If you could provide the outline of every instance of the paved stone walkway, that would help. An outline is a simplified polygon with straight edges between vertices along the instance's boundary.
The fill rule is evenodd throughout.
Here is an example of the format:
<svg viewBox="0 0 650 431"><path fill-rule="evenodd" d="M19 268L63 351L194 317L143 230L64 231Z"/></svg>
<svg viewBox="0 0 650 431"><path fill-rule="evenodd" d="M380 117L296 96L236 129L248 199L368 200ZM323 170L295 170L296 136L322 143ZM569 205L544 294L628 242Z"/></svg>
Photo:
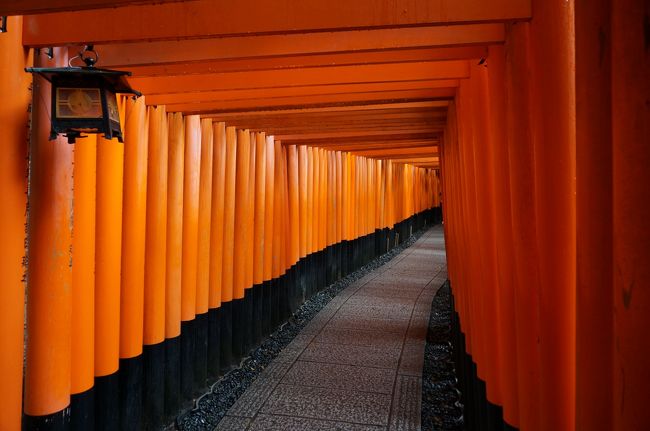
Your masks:
<svg viewBox="0 0 650 431"><path fill-rule="evenodd" d="M420 430L421 376L431 303L437 290L447 278L442 227L436 226L428 231L412 246L383 266L365 276L343 291L322 309L303 330L258 377L232 407L216 429L220 431L238 430L273 431L305 430L314 431L343 431Z"/></svg>

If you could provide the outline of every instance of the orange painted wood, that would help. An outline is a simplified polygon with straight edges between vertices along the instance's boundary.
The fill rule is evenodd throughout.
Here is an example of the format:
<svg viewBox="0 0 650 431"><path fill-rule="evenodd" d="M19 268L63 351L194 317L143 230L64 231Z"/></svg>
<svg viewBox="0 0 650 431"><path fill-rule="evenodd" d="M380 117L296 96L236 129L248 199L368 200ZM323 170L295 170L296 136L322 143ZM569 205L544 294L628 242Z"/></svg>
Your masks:
<svg viewBox="0 0 650 431"><path fill-rule="evenodd" d="M307 146L298 146L298 170L299 182L298 186L299 202L299 251L299 257L304 258L307 254L307 201L308 161Z"/></svg>
<svg viewBox="0 0 650 431"><path fill-rule="evenodd" d="M142 354L143 336L144 287L147 184L148 130L147 110L144 98L125 98L126 114L126 122L124 126L124 164L122 218L122 234L120 309L120 358L131 358Z"/></svg>
<svg viewBox="0 0 650 431"><path fill-rule="evenodd" d="M286 147L287 155L287 173L288 191L289 223L290 230L287 239L289 242L289 264L297 262L300 257L300 234L299 181L299 168L298 151L295 145L290 145Z"/></svg>
<svg viewBox="0 0 650 431"><path fill-rule="evenodd" d="M143 4L160 3L181 0L164 0L160 1L146 0L60 0L53 1L42 0L22 0L19 2L3 3L0 7L0 14L5 15L22 15L64 11L75 11L89 9L95 9L120 6Z"/></svg>
<svg viewBox="0 0 650 431"><path fill-rule="evenodd" d="M117 371L119 363L120 330L119 326L120 312L120 287L122 224L124 146L115 139L108 141L100 135L97 140L96 223L95 275L95 376L106 376ZM124 118L124 107L121 99L117 99L120 106L120 119Z"/></svg>
<svg viewBox="0 0 650 431"><path fill-rule="evenodd" d="M222 302L232 301L234 296L234 261L235 239L235 207L236 203L237 163L237 149L238 145L237 136L237 130L233 127L226 127L226 159L225 166L226 170L225 179L224 229L224 236L222 274Z"/></svg>
<svg viewBox="0 0 650 431"><path fill-rule="evenodd" d="M510 173L508 169L508 148L506 140L505 103L505 49L501 47L490 47L488 74L490 141L494 144L491 161L494 177L494 201L496 213L495 223L496 235L496 265L499 287L500 327L502 355L501 362L502 371L501 376L503 388L503 414L505 422L515 427L519 427L519 400L517 393L518 382L515 307L514 297L515 279L512 269L513 255L512 220L510 194ZM435 193L437 198L437 178L434 177ZM437 199L434 204L440 204Z"/></svg>
<svg viewBox="0 0 650 431"><path fill-rule="evenodd" d="M50 96L51 86L44 78L35 77L32 116L33 137L30 144L30 186L28 224L27 234L30 246L28 251L27 288L29 299L26 309L27 334L24 392L24 413L31 415L45 415L60 411L68 406L70 401L71 351L71 296L72 272L70 267L72 238L73 150L62 137L53 142L48 141L50 126L50 104L46 102ZM56 65L61 66L66 62L66 51L55 48ZM44 55L33 58L36 67L48 64Z"/></svg>
<svg viewBox="0 0 650 431"><path fill-rule="evenodd" d="M248 185L248 218L247 223L249 228L246 233L247 235L247 240L248 253L246 257L246 268L245 272L246 276L246 290L252 287L254 283L254 263L255 255L254 251L255 243L254 233L255 225L255 186L257 173L256 172L256 160L255 133L249 131L249 139L250 151Z"/></svg>
<svg viewBox="0 0 650 431"><path fill-rule="evenodd" d="M540 285L537 250L537 238L534 222L535 218L533 150L530 145L521 145L517 143L531 143L529 111L530 97L527 76L531 57L527 50L530 30L527 25L518 26L514 25L508 28L508 40L506 47L506 93L509 97L506 112L507 135L509 152L510 188L512 211L512 228L516 273L516 289L515 293L517 313L517 350L520 417L520 428L534 430L541 429L540 390L541 368L539 346L536 341L540 335L539 294Z"/></svg>
<svg viewBox="0 0 650 431"><path fill-rule="evenodd" d="M210 240L210 273L209 304L210 309L221 307L224 267L224 244L226 176L226 159L227 155L226 132L225 122L213 122L213 158L211 227Z"/></svg>
<svg viewBox="0 0 650 431"><path fill-rule="evenodd" d="M180 335L181 310L181 287L183 232L183 208L185 139L184 120L180 113L168 114L168 180L167 217L166 294L165 298L166 308L165 314L166 326L165 334L167 338L173 338Z"/></svg>
<svg viewBox="0 0 650 431"><path fill-rule="evenodd" d="M542 429L567 430L575 428L575 389L576 367L575 363L576 293L576 134L575 61L575 24L574 3L550 2L535 2L535 21L530 24L530 50L533 75L531 113L533 117L532 140L534 146L536 230L539 241L540 314L544 319L540 332L541 364L541 408L544 413L541 423ZM548 220L563 220L563 223L548 223Z"/></svg>
<svg viewBox="0 0 650 431"><path fill-rule="evenodd" d="M7 26L14 30L0 37L0 91L4 96L4 103L0 104L0 121L3 125L4 148L0 155L0 179L3 197L3 210L0 214L0 235L3 239L3 245L0 249L0 283L3 287L0 291L0 313L3 317L3 323L0 327L0 338L3 348L0 352L0 381L4 382L4 406L0 410L0 428L20 429L21 419L23 372L24 330L24 292L22 259L25 253L24 241L25 235L24 231L26 202L28 138L26 132L30 99L29 86L32 78L23 73L23 68L30 65L33 60L23 49L21 43L22 17L10 17Z"/></svg>
<svg viewBox="0 0 650 431"><path fill-rule="evenodd" d="M432 60L478 59L484 57L487 49L479 44L502 43L504 39L504 29L502 24L468 24L451 26L429 26L416 28L353 30L292 34L243 35L224 38L211 38L179 40L147 41L127 44L121 43L102 44L102 65L106 67L132 70L135 76L184 74L208 71L266 70L278 68L340 64L359 64L401 61ZM73 56L78 53L80 46L70 47ZM183 63L188 69L180 68Z"/></svg>
<svg viewBox="0 0 650 431"><path fill-rule="evenodd" d="M235 72L134 78L128 79L132 86L147 95L164 94L169 93L171 88L174 92L227 90L233 88L256 88L286 86L300 86L354 83L359 84L377 82L425 80L452 80L468 77L468 66L466 60L450 60L448 61L429 61L398 64L343 66L280 70Z"/></svg>
<svg viewBox="0 0 650 431"><path fill-rule="evenodd" d="M194 319L196 311L196 303L198 236L199 198L201 146L200 116L185 116L184 121L184 137L185 141L184 154L183 199L182 240L181 302L181 321L187 321Z"/></svg>
<svg viewBox="0 0 650 431"><path fill-rule="evenodd" d="M253 253L254 257L253 278L253 284L258 285L265 281L264 276L264 268L265 248L271 246L265 242L266 233L265 229L266 207L267 176L266 172L267 166L266 156L267 152L266 136L263 132L254 134L255 138L256 167L255 178L255 197L254 240L255 241Z"/></svg>
<svg viewBox="0 0 650 431"><path fill-rule="evenodd" d="M321 49L316 41L307 47L305 40L322 37L323 33L314 33L302 35L271 35L247 37L239 43L238 37L223 39L206 39L178 41L147 42L128 44L102 45L102 66L121 70L127 69L136 77L150 77L157 76L290 69L340 65L385 64L425 61L461 60L470 59L477 62L487 56L487 48L482 43L503 43L503 24L482 24L477 26L485 30L485 36L475 35L468 29L475 25L410 29L427 36L441 30L448 31L455 30L461 38L445 43L437 40L425 41L426 47L417 47L417 43L407 41L404 47L399 44L405 34L404 29L400 31L390 30L396 47L392 48L379 41L387 29L366 31L375 34L375 45L368 49L352 51L342 49L340 41L347 32L330 33L332 44ZM285 40L295 38L296 44L288 46L284 44L273 44L273 40ZM82 46L69 47L70 56L77 55ZM472 45L457 45L468 37ZM235 49L225 46L230 44L238 44ZM248 56L241 53L250 52Z"/></svg>
<svg viewBox="0 0 650 431"><path fill-rule="evenodd" d="M237 101L255 99L268 99L313 96L332 96L357 93L398 92L414 92L418 90L447 89L458 87L458 79L411 79L405 74L402 79L392 79L388 82L359 82L336 84L321 84L317 82L313 84L282 86L278 87L271 84L267 84L252 88L241 88L211 89L192 91L189 87L187 92L176 93L174 87L167 89L155 87L151 89L156 93L147 98L149 105L168 104L171 111L175 110L174 105L179 104L185 105L227 101ZM299 71L308 69L291 69L291 71ZM430 94L423 91L422 94Z"/></svg>
<svg viewBox="0 0 650 431"><path fill-rule="evenodd" d="M265 157L266 163L265 186L265 213L264 236L264 266L263 281L270 281L273 277L273 247L275 226L274 215L275 192L274 185L275 168L274 149L274 136L267 135L265 138Z"/></svg>
<svg viewBox="0 0 650 431"><path fill-rule="evenodd" d="M234 232L233 283L233 299L242 299L244 296L244 289L246 288L247 276L246 272L248 255L253 250L248 250L248 230L253 228L248 225L249 220L248 216L249 206L249 175L251 151L250 140L250 134L248 130L237 130L236 175L235 195Z"/></svg>
<svg viewBox="0 0 650 431"><path fill-rule="evenodd" d="M201 137L200 148L200 167L199 190L197 270L196 293L196 301L195 310L196 314L206 314L209 308L210 288L210 278L212 214L212 196L214 152L213 122L209 119L201 119L200 124Z"/></svg>
<svg viewBox="0 0 650 431"><path fill-rule="evenodd" d="M167 115L165 107L148 107L149 124L148 142L147 188L145 250L143 342L146 346L162 342L165 338L165 293L167 242L168 156L168 130Z"/></svg>
<svg viewBox="0 0 650 431"><path fill-rule="evenodd" d="M612 94L611 90L612 44L601 45L595 35L603 35L605 40L611 40L611 2L607 0L592 2L575 2L576 98L576 176L581 179L577 184L576 199L576 429L614 429L613 417L614 413L614 305L612 301L613 259L613 212L606 202L613 202L612 125Z"/></svg>
<svg viewBox="0 0 650 431"><path fill-rule="evenodd" d="M650 72L648 21L650 13L647 2L625 0L611 3L612 53L612 99L613 225L614 275L613 294L615 311L614 320L615 348L613 362L614 390L613 394L614 416L614 429L642 429L649 419L650 411L647 406L647 385L650 380L647 367L647 359L650 354L650 347L647 342L647 333L650 304L650 293L647 287L650 283L649 249L650 231L647 221L650 214L650 202L647 167L650 160L650 150L647 145L650 140L648 100L650 100L650 84L647 78Z"/></svg>
<svg viewBox="0 0 650 431"><path fill-rule="evenodd" d="M372 0L360 0L350 3L341 3L334 12L328 0L310 0L295 4L290 8L280 8L270 0L243 0L236 4L222 3L216 4L209 0L199 0L190 2L172 3L160 5L131 6L97 11L86 11L63 13L53 16L46 14L30 16L24 37L26 45L69 44L84 43L90 40L97 44L109 42L131 42L141 40L174 40L261 33L306 32L315 30L379 28L435 24L451 24L531 18L531 1L509 0L500 0L486 4L477 0L436 0L433 5L424 0L417 0L415 4L406 0L378 3ZM114 23L120 23L119 32L115 28Z"/></svg>
<svg viewBox="0 0 650 431"><path fill-rule="evenodd" d="M283 169L281 143L273 139L272 145L273 145L274 176L273 180L274 200L273 210L274 214L273 219L273 231L272 258L272 278L275 279L285 272L282 266L281 256L284 245L285 238L283 235L283 227L284 221L283 217L282 200L283 196L282 191L283 186L282 173Z"/></svg>
<svg viewBox="0 0 650 431"><path fill-rule="evenodd" d="M71 394L81 393L93 387L94 383L94 331L95 285L95 229L97 140L94 134L76 142L74 148L73 182L74 186L73 199L72 276L71 345L70 349L71 363Z"/></svg>

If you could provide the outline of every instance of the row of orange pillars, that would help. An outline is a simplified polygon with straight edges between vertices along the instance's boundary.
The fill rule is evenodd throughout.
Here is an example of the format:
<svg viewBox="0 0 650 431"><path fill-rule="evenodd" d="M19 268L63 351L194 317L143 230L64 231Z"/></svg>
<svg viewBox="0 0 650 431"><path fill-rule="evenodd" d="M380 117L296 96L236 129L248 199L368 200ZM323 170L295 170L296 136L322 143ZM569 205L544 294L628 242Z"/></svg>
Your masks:
<svg viewBox="0 0 650 431"><path fill-rule="evenodd" d="M439 219L439 179L437 171L303 145L285 145L264 133L239 129L195 115L167 113L164 106L146 106L146 98L119 98L125 144L92 136L70 145L62 138L49 142L49 84L39 77L33 83L31 103L31 136L28 167L25 122L27 101L19 89L26 87L22 47L4 42L0 86L7 102L3 105L5 151L1 152L3 203L1 278L2 343L0 425L1 430L123 430L158 429L171 421L201 390L232 368L313 294L409 238L413 232ZM55 58L65 59L64 50L55 49ZM25 269L26 301L21 279Z"/></svg>
<svg viewBox="0 0 650 431"><path fill-rule="evenodd" d="M453 327L456 361L465 412L466 427L470 430L519 429L525 430L632 431L647 430L650 423L650 178L650 1L615 1L535 2L531 23L507 24L505 45L491 47L485 63L472 67L470 79L462 81L450 113L441 151L446 249L455 309Z"/></svg>

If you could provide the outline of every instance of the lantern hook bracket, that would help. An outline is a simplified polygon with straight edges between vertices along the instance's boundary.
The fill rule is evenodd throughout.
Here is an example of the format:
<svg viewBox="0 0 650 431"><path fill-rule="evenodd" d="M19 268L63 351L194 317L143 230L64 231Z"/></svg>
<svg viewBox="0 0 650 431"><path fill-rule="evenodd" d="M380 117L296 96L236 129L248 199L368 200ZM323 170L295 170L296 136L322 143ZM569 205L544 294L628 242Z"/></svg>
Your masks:
<svg viewBox="0 0 650 431"><path fill-rule="evenodd" d="M85 68L94 68L96 63L99 61L99 54L94 49L94 45L90 44L89 45L85 45L83 49L75 56L69 59L68 64L70 67L74 67L71 63L76 59L81 59L85 64Z"/></svg>

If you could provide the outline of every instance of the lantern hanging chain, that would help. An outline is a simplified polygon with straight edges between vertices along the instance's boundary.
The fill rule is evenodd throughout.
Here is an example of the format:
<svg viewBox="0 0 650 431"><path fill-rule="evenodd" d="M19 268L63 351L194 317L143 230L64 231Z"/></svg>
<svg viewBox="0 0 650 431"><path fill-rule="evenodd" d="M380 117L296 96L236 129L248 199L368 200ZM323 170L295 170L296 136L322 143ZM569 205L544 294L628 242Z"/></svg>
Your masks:
<svg viewBox="0 0 650 431"><path fill-rule="evenodd" d="M90 44L85 46L84 46L83 50L79 51L78 55L75 56L69 59L68 64L71 67L76 67L72 65L73 60L77 59L81 59L85 64L87 68L93 68L95 64L99 61L99 57L98 53L94 49L94 45ZM93 55L87 55L91 53Z"/></svg>

